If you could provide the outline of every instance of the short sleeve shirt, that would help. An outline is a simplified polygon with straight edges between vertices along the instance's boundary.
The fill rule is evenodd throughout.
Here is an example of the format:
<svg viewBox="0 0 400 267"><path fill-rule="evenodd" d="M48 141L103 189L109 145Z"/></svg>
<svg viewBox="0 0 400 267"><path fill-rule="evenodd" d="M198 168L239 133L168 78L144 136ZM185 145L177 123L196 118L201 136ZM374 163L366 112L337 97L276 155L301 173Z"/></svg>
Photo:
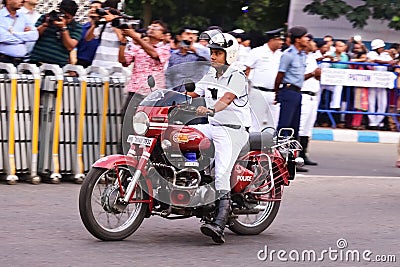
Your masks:
<svg viewBox="0 0 400 267"><path fill-rule="evenodd" d="M320 82L314 77L312 77L304 81L301 91L309 91L311 92L318 93L320 89ZM306 67L305 74L313 72L317 67L318 69L318 64L313 53L308 53L307 56L306 63Z"/></svg>
<svg viewBox="0 0 400 267"><path fill-rule="evenodd" d="M370 51L369 53L368 51L367 58L370 60L377 60L388 61L392 60L392 57L386 52L382 52L384 53L379 54L375 51ZM387 71L387 67L385 66L374 66L374 70L381 71Z"/></svg>
<svg viewBox="0 0 400 267"><path fill-rule="evenodd" d="M283 52L282 56L280 61L279 72L284 72L285 74L283 80L284 83L288 83L300 87L302 87L304 81L304 77L306 65L306 55L303 51L299 51L292 45Z"/></svg>
<svg viewBox="0 0 400 267"><path fill-rule="evenodd" d="M280 61L282 54L283 53L279 50L272 52L267 43L265 45L252 49L249 54L245 63L245 65L251 69L249 76L249 80L251 81L253 86L258 86L267 88L271 89L274 88L275 79L278 72Z"/></svg>
<svg viewBox="0 0 400 267"><path fill-rule="evenodd" d="M147 83L147 79L149 75L152 75L155 79L156 88L165 88L165 76L164 67L166 63L170 57L170 46L161 42L154 46L160 59L154 59L149 56L139 45L133 45L128 48L125 52L125 59L129 65L134 60L134 66L133 64L131 79L126 87L128 92L133 92L138 93L142 95L148 95L151 91Z"/></svg>
<svg viewBox="0 0 400 267"><path fill-rule="evenodd" d="M207 108L213 108L216 102L227 92L233 93L236 97L233 102L224 109L216 113L214 117L209 117L209 122L212 124L228 124L241 125L247 127L251 126L251 121L250 106L248 102L248 85L246 76L242 71L232 67L229 67L221 77L217 78L215 68L211 67L209 71L196 85L195 93L205 97Z"/></svg>
<svg viewBox="0 0 400 267"><path fill-rule="evenodd" d="M62 40L62 34L57 27L53 25L49 25L49 26L39 38L34 47L31 54L31 60L41 62L53 64L57 64L63 66L67 64L69 60L69 52L67 48L63 45ZM66 24L71 38L78 41L81 39L82 31L82 26L74 20L70 24ZM37 27L42 24L45 19L45 15L42 15L38 20L35 25Z"/></svg>

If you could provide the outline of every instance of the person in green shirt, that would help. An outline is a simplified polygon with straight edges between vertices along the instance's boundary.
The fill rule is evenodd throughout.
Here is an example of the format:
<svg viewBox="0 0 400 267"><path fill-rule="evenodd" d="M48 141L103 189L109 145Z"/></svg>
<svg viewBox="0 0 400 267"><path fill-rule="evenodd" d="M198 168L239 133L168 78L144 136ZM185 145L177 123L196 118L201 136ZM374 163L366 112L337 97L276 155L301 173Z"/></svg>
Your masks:
<svg viewBox="0 0 400 267"><path fill-rule="evenodd" d="M39 38L35 45L31 54L31 63L41 64L43 63L56 64L62 67L69 63L69 54L77 45L81 37L82 29L81 25L75 21L74 17L78 9L78 6L74 0L63 0L59 6L59 10L58 14L53 11L40 17L35 25L37 27L39 34Z"/></svg>

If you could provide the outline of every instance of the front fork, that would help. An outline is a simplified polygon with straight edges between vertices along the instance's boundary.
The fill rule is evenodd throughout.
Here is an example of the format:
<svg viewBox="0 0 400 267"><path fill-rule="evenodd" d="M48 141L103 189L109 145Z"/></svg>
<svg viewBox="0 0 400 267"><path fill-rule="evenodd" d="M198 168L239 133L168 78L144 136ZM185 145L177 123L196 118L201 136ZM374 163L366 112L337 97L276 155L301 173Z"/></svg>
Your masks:
<svg viewBox="0 0 400 267"><path fill-rule="evenodd" d="M137 164L135 173L133 175L132 180L129 184L123 199L124 203L129 203L133 196L133 192L138 181L140 177L144 172L151 155L151 153L153 150L158 139L154 138L153 138L150 145L146 146L147 145L140 145L139 148L143 151ZM135 145L131 144L131 149L128 151L134 150L135 146ZM151 189L152 188L147 189L150 191Z"/></svg>

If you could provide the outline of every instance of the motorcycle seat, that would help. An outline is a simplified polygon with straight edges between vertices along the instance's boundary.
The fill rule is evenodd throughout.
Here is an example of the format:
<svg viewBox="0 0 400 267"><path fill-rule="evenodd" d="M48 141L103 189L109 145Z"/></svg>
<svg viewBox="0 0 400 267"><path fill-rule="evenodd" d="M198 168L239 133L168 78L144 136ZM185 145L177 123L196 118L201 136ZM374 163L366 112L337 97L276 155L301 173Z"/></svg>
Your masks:
<svg viewBox="0 0 400 267"><path fill-rule="evenodd" d="M247 154L250 150L260 150L265 152L266 151L270 150L271 148L274 144L274 139L273 141L274 135L269 132L253 132L249 134L249 138L247 143L246 144L242 149L239 155L240 156Z"/></svg>

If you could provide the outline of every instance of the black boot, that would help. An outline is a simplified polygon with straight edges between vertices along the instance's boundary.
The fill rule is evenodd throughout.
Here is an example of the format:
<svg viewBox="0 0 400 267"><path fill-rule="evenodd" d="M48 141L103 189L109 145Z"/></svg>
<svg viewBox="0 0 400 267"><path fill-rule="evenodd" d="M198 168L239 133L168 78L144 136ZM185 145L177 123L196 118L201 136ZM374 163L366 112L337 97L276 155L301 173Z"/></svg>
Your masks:
<svg viewBox="0 0 400 267"><path fill-rule="evenodd" d="M217 191L217 196L220 200L217 200L217 214L214 222L210 223L206 223L201 226L200 229L203 234L207 236L210 236L215 243L221 244L225 243L224 233L224 229L227 222L230 210L230 191Z"/></svg>
<svg viewBox="0 0 400 267"><path fill-rule="evenodd" d="M308 169L303 167L296 166L296 172L308 172Z"/></svg>
<svg viewBox="0 0 400 267"><path fill-rule="evenodd" d="M300 158L301 156L304 160L304 164L307 165L315 166L318 165L316 162L314 162L308 158L307 153L308 145L309 141L309 137L307 136L300 136L299 139L299 141L303 149L300 153Z"/></svg>

